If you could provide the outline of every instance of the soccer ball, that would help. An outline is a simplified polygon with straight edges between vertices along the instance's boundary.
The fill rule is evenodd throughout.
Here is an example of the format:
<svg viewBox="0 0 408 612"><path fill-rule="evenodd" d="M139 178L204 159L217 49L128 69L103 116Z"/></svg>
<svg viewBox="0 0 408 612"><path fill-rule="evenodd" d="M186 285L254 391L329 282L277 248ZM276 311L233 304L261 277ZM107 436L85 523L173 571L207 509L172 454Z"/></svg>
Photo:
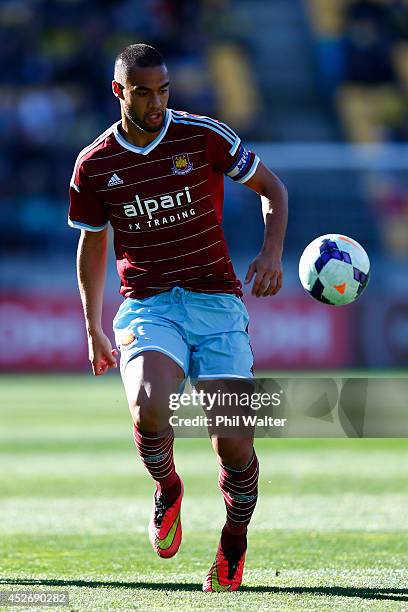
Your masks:
<svg viewBox="0 0 408 612"><path fill-rule="evenodd" d="M335 234L327 234L317 238L308 245L301 256L299 264L299 276L304 289L315 299L326 304L337 306L349 304L359 297L369 281L370 267L370 262L367 254L361 245L354 240L346 236Z"/></svg>

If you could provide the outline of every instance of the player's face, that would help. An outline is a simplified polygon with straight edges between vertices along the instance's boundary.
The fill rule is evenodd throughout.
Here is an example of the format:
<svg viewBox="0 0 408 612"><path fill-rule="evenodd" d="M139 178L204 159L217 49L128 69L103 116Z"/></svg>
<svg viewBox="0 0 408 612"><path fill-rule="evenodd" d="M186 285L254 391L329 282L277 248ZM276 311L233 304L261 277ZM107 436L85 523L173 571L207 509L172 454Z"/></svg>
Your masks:
<svg viewBox="0 0 408 612"><path fill-rule="evenodd" d="M122 107L127 118L134 124L141 129L146 132L152 133L160 131L164 122L164 114L167 106L169 95L169 86L168 73L165 65L148 68L143 68L135 67L129 73L122 89Z"/></svg>

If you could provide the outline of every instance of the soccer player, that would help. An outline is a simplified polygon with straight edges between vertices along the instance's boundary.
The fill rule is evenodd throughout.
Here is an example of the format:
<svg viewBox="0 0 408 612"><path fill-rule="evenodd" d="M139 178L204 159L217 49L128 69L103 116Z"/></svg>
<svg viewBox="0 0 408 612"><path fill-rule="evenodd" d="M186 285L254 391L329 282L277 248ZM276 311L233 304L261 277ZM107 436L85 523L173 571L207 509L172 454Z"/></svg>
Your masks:
<svg viewBox="0 0 408 612"><path fill-rule="evenodd" d="M167 68L159 52L146 44L133 44L124 49L116 58L112 89L120 104L121 119L80 152L75 164L70 187L69 225L81 229L77 257L78 281L85 317L93 373L98 377L116 366L118 353L102 330L101 319L107 256L108 223L113 226L115 251L123 301L114 320L116 344L121 354L120 369L133 421L134 440L142 461L156 483L149 532L152 547L160 557L170 558L179 550L182 534L180 511L184 484L175 469L173 457L173 430L169 425L169 394L178 393L188 375L200 389L211 389L218 380L244 381L252 378L253 359L247 331L248 315L242 299L242 285L235 275L221 227L224 175L249 187L261 196L265 225L264 241L260 253L249 265L245 283L253 281L252 294L258 297L276 295L282 284L281 258L287 219L287 192L279 179L267 169L253 152L246 150L240 139L230 127L214 119L168 108L169 80ZM234 591L241 585L247 542L247 528L257 501L258 463L251 434L242 439L212 434L212 444L220 465L219 484L226 504L226 518L215 559L203 584L203 591Z"/></svg>

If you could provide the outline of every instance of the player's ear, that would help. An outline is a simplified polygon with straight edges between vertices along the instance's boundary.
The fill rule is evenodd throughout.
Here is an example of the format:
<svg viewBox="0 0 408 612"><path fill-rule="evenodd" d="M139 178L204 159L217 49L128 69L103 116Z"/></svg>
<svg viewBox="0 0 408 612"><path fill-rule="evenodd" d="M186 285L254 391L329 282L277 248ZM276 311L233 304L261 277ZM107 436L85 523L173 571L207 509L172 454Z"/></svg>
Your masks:
<svg viewBox="0 0 408 612"><path fill-rule="evenodd" d="M118 98L124 99L123 98L123 86L119 83L117 81L113 80L112 83L112 90L114 95Z"/></svg>

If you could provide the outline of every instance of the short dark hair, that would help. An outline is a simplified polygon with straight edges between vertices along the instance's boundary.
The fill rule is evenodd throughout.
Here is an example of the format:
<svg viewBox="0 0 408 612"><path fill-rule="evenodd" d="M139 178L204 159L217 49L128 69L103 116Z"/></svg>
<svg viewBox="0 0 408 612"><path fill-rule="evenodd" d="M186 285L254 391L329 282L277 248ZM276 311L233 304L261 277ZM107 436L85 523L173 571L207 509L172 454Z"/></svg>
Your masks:
<svg viewBox="0 0 408 612"><path fill-rule="evenodd" d="M123 78L125 81L129 71L132 67L137 66L142 68L147 67L151 67L162 66L164 63L164 59L158 50L149 45L140 43L130 45L125 48L117 55L115 60L114 79L119 82L121 82Z"/></svg>

